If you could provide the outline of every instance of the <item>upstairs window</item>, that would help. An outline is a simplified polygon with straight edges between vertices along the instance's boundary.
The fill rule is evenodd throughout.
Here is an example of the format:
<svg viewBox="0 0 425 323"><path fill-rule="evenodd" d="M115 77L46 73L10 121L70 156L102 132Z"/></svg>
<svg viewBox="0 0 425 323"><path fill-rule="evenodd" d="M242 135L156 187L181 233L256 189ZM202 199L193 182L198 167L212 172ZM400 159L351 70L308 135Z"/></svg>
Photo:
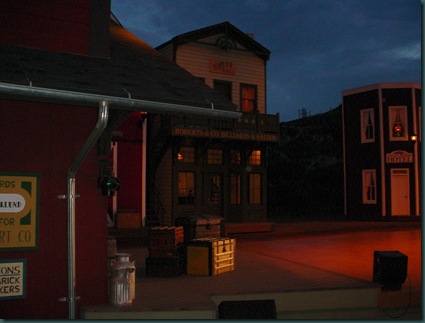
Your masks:
<svg viewBox="0 0 425 323"><path fill-rule="evenodd" d="M391 141L401 141L408 140L407 114L407 106L390 106L389 109L389 137Z"/></svg>
<svg viewBox="0 0 425 323"><path fill-rule="evenodd" d="M227 81L214 80L213 84L213 88L218 92L220 93L229 100L232 101L232 83Z"/></svg>
<svg viewBox="0 0 425 323"><path fill-rule="evenodd" d="M257 110L257 87L254 85L245 84L241 84L240 86L241 90L241 104L240 102L241 110L242 112L247 113L256 112Z"/></svg>
<svg viewBox="0 0 425 323"><path fill-rule="evenodd" d="M372 109L365 109L360 111L361 115L361 141L362 143L366 143L375 142L375 129L374 110Z"/></svg>

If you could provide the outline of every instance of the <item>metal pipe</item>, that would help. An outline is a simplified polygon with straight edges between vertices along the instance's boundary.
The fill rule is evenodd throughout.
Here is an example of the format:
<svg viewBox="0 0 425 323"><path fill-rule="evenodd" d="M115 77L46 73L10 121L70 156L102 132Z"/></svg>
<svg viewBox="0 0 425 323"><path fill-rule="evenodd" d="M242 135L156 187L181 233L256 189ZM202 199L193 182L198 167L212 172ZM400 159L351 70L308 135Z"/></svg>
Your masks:
<svg viewBox="0 0 425 323"><path fill-rule="evenodd" d="M111 109L127 110L132 111L140 111L156 113L164 113L187 114L197 116L227 118L237 118L243 115L239 112L222 110L175 104L151 101L126 98L78 92L60 90L3 83L0 83L0 97L16 99L18 97L32 101L36 101L42 99L42 102L55 103L63 103L81 106L97 107L99 102L106 101Z"/></svg>
<svg viewBox="0 0 425 323"><path fill-rule="evenodd" d="M181 114L187 114L197 116L225 118L237 118L241 116L241 112L227 111L166 103L109 96L87 93L44 88L4 83L0 83L0 97L5 99L22 100L33 102L55 103L87 107L99 107L99 114L97 123L95 127L71 165L68 171L67 181L68 185L68 195L59 197L68 199L68 298L62 298L59 300L67 300L69 305L69 319L75 319L75 302L77 298L75 294L76 277L75 262L75 177L78 169L106 127L108 119L108 112L110 108L132 111L140 111L156 113Z"/></svg>
<svg viewBox="0 0 425 323"><path fill-rule="evenodd" d="M84 160L87 156L106 127L108 120L108 102L102 101L99 107L98 119L94 128L68 170L68 175L67 179L68 183L68 197L67 195L68 203L68 297L67 299L69 308L69 319L75 319L75 303L78 298L75 294L76 278L75 253L75 201L76 197L75 188L75 179L77 171Z"/></svg>

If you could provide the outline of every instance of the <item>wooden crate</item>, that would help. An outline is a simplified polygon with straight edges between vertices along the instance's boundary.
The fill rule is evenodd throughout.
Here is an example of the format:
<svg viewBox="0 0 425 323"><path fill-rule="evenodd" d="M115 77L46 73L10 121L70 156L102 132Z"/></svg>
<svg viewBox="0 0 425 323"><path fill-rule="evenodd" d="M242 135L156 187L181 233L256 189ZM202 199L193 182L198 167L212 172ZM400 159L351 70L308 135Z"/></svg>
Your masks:
<svg viewBox="0 0 425 323"><path fill-rule="evenodd" d="M128 212L125 212L121 213L117 213L116 216L116 227L119 228L136 228L141 227L141 215L138 213Z"/></svg>
<svg viewBox="0 0 425 323"><path fill-rule="evenodd" d="M187 247L187 274L200 275L208 275L210 276L232 271L235 269L235 239L227 238L200 238L189 241Z"/></svg>
<svg viewBox="0 0 425 323"><path fill-rule="evenodd" d="M150 228L148 238L148 244L149 256L154 257L175 256L178 248L183 242L184 238L183 231L183 227L169 226L163 226L157 227Z"/></svg>
<svg viewBox="0 0 425 323"><path fill-rule="evenodd" d="M184 229L184 244L191 240L200 238L209 237L220 237L224 235L224 225L223 218L218 216L208 215L199 215L195 216L190 216L178 217L175 221L175 225L182 226Z"/></svg>

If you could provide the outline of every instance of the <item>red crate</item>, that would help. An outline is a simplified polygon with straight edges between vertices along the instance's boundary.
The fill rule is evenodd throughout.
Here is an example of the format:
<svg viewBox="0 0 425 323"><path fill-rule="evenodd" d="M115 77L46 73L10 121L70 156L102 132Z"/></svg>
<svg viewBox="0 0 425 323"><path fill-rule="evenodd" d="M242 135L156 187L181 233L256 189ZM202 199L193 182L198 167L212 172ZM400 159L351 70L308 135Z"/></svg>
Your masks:
<svg viewBox="0 0 425 323"><path fill-rule="evenodd" d="M167 226L163 226L161 227L154 227L150 229L149 234L148 244L149 256L154 257L175 256L177 251L178 246L183 243L184 237L183 231L183 227Z"/></svg>

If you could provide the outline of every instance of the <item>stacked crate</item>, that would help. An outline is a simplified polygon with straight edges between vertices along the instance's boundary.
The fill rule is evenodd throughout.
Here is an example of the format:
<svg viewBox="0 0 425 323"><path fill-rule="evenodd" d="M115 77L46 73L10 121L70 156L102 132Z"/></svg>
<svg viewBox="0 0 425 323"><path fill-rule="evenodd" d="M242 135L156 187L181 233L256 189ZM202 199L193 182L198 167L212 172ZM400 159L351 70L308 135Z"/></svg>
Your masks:
<svg viewBox="0 0 425 323"><path fill-rule="evenodd" d="M184 237L183 227L179 226L160 226L150 228L148 239L148 256L146 259L146 276L151 277L174 277L179 275L185 273L186 269L184 243L183 245Z"/></svg>
<svg viewBox="0 0 425 323"><path fill-rule="evenodd" d="M186 253L187 251L187 274L200 275L208 275L210 276L232 271L235 269L235 239L231 238L213 237L207 237L190 240L187 244Z"/></svg>
<svg viewBox="0 0 425 323"><path fill-rule="evenodd" d="M194 239L208 237L221 237L224 233L224 225L223 218L218 216L210 215L184 216L176 218L175 223L176 226L182 226L184 229L184 240L185 244Z"/></svg>

